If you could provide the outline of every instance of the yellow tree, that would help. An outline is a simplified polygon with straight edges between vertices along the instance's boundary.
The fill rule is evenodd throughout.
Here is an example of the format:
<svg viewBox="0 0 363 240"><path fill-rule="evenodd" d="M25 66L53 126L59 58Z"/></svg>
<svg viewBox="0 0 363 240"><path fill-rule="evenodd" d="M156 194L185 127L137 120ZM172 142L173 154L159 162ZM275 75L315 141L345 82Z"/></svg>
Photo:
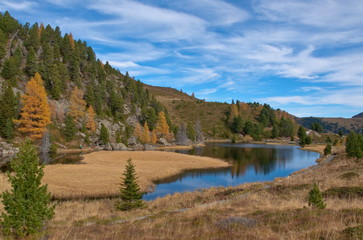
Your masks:
<svg viewBox="0 0 363 240"><path fill-rule="evenodd" d="M230 109L230 114L229 119L232 120L236 117L238 116L239 112L238 113L238 108L236 104L231 104Z"/></svg>
<svg viewBox="0 0 363 240"><path fill-rule="evenodd" d="M144 143L149 143L150 141L150 133L148 125L146 121L145 121L143 130L142 135L140 140Z"/></svg>
<svg viewBox="0 0 363 240"><path fill-rule="evenodd" d="M137 123L135 127L135 135L137 138L141 138L142 134L142 132L141 127L139 123Z"/></svg>
<svg viewBox="0 0 363 240"><path fill-rule="evenodd" d="M156 132L154 129L151 134L151 142L152 144L156 144L157 140Z"/></svg>
<svg viewBox="0 0 363 240"><path fill-rule="evenodd" d="M94 132L96 129L96 124L94 118L95 118L95 114L92 106L89 106L87 110L86 123L86 128L90 130L92 132Z"/></svg>
<svg viewBox="0 0 363 240"><path fill-rule="evenodd" d="M28 81L26 87L25 93L22 97L22 106L20 115L20 119L15 121L19 125L18 130L24 134L28 135L31 139L38 139L42 138L47 126L51 121L51 116L50 109L42 79L39 73L35 73L35 76Z"/></svg>
<svg viewBox="0 0 363 240"><path fill-rule="evenodd" d="M158 115L158 119L156 125L156 133L159 134L166 136L169 132L169 127L166 120L165 114L162 110Z"/></svg>
<svg viewBox="0 0 363 240"><path fill-rule="evenodd" d="M84 118L85 112L86 103L83 97L84 94L76 85L71 94L70 99L69 113L77 122L81 122Z"/></svg>

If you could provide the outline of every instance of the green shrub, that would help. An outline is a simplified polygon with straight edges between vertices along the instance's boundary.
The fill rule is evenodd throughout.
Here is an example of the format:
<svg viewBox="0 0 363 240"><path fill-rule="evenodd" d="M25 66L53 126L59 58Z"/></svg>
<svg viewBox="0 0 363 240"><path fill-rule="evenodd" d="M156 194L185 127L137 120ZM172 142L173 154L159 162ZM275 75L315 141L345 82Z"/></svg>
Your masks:
<svg viewBox="0 0 363 240"><path fill-rule="evenodd" d="M329 144L327 144L324 150L324 154L325 156L331 154L332 146Z"/></svg>
<svg viewBox="0 0 363 240"><path fill-rule="evenodd" d="M351 227L347 228L342 231L342 235L344 236L344 239L353 240L363 239L363 225L358 225L360 226Z"/></svg>
<svg viewBox="0 0 363 240"><path fill-rule="evenodd" d="M326 205L324 202L323 196L319 189L318 185L315 182L314 185L312 189L310 190L308 198L308 202L309 206L313 208L323 209L327 206Z"/></svg>

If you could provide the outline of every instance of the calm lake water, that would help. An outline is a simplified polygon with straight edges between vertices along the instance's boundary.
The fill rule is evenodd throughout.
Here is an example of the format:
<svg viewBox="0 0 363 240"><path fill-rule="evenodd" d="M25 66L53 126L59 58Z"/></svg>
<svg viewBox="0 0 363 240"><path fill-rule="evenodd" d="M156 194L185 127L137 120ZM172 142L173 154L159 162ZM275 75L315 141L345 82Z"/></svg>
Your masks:
<svg viewBox="0 0 363 240"><path fill-rule="evenodd" d="M214 143L206 146L183 151L176 151L176 152L193 155L206 156L220 159L229 162L232 166L227 168L219 169L193 170L187 171L182 174L158 181L155 191L142 196L144 200L150 200L170 194L178 192L184 192L216 186L235 186L247 182L270 181L277 177L285 177L298 170L314 165L316 160L320 155L315 152L300 150L298 146L269 145L261 144L241 144L219 143Z"/></svg>

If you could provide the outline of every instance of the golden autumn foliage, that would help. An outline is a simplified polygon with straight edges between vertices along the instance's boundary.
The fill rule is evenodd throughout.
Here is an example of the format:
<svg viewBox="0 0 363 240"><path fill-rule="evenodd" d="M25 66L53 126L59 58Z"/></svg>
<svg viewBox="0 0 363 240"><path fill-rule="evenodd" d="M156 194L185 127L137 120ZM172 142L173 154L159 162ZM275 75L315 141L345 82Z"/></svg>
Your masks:
<svg viewBox="0 0 363 240"><path fill-rule="evenodd" d="M44 31L44 27L43 23L41 23L39 28L38 29L38 36L40 39L43 31Z"/></svg>
<svg viewBox="0 0 363 240"><path fill-rule="evenodd" d="M135 126L135 130L134 133L135 131L135 135L137 138L141 138L142 136L142 132L141 127L139 123L138 122Z"/></svg>
<svg viewBox="0 0 363 240"><path fill-rule="evenodd" d="M150 133L148 125L146 121L145 120L144 127L142 133L141 139L140 140L144 143L150 143Z"/></svg>
<svg viewBox="0 0 363 240"><path fill-rule="evenodd" d="M229 117L231 120L238 116L239 112L238 113L238 108L236 104L231 104L230 109L230 117Z"/></svg>
<svg viewBox="0 0 363 240"><path fill-rule="evenodd" d="M95 117L95 113L92 106L89 106L87 110L86 123L86 128L90 130L92 132L94 132L96 129Z"/></svg>
<svg viewBox="0 0 363 240"><path fill-rule="evenodd" d="M168 135L169 131L169 127L166 120L165 114L162 110L158 115L158 119L156 125L156 133L159 134L164 135Z"/></svg>
<svg viewBox="0 0 363 240"><path fill-rule="evenodd" d="M75 48L75 42L72 34L71 32L68 36L69 41L72 49L74 50Z"/></svg>
<svg viewBox="0 0 363 240"><path fill-rule="evenodd" d="M154 129L151 134L151 141L150 139L151 143L152 144L156 144L157 140L156 132Z"/></svg>
<svg viewBox="0 0 363 240"><path fill-rule="evenodd" d="M79 122L83 121L85 113L84 112L86 105L86 103L83 97L84 94L76 85L71 94L70 101L69 113L75 120L75 121Z"/></svg>
<svg viewBox="0 0 363 240"><path fill-rule="evenodd" d="M39 73L35 73L34 77L31 78L27 83L25 93L22 97L22 106L20 115L20 119L15 121L15 123L19 124L18 130L24 134L28 135L31 139L38 139L42 138L47 126L51 121L50 115L51 117L50 109L42 79Z"/></svg>

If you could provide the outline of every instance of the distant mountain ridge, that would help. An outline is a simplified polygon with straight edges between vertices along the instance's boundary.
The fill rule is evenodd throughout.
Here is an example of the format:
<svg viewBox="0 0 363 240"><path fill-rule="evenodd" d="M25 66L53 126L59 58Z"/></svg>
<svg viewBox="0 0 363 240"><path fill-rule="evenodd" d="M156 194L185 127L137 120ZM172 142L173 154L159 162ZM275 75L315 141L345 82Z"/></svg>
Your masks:
<svg viewBox="0 0 363 240"><path fill-rule="evenodd" d="M363 118L363 112L362 112L358 114L353 116L352 118Z"/></svg>

